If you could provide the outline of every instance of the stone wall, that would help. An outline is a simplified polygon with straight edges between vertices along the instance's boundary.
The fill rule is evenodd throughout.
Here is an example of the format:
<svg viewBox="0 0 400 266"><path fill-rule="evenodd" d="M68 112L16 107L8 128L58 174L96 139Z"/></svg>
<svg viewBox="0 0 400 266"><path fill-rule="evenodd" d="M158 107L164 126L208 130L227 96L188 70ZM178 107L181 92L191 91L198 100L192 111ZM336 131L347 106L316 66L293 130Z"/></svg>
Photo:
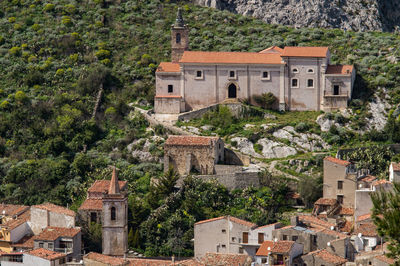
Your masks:
<svg viewBox="0 0 400 266"><path fill-rule="evenodd" d="M225 164L236 165L249 165L250 163L250 157L234 151L230 149L226 148L225 149L224 153L225 155Z"/></svg>
<svg viewBox="0 0 400 266"><path fill-rule="evenodd" d="M209 180L215 180L226 187L230 190L235 189L243 189L248 187L251 186L259 187L260 185L259 181L258 172L236 172L236 173L217 175L200 175L196 176L196 177L206 181Z"/></svg>
<svg viewBox="0 0 400 266"><path fill-rule="evenodd" d="M201 118L206 112L216 110L219 104L214 104L197 110L187 112L182 114L178 116L178 120L181 121L188 121L192 119L199 118Z"/></svg>

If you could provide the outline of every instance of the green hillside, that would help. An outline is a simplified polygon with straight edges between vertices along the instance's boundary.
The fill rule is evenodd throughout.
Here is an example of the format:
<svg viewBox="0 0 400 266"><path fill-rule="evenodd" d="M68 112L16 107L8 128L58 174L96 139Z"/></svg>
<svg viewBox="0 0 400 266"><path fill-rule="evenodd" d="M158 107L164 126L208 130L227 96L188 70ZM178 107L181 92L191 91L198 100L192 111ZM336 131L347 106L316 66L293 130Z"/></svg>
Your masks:
<svg viewBox="0 0 400 266"><path fill-rule="evenodd" d="M356 112L355 120L364 121L368 114L364 106L378 86L389 88L392 104L400 103L400 64L395 62L400 54L400 37L395 34L372 32L344 32L339 30L299 29L266 24L254 19L216 10L194 6L187 1L131 0L122 1L100 0L5 0L0 2L0 200L6 203L35 204L48 201L77 208L84 198L87 187L96 179L110 177L109 165L116 164L121 170L121 176L130 182L130 194L131 225L134 230L130 235L131 246L144 251L149 255L168 255L174 252L172 239L180 238L196 221L229 212L259 223L278 219L271 211L278 212L283 199L275 195L271 201L271 190L265 189L230 193L221 187L213 187L214 191L208 193L212 186L202 183L198 189L192 180L188 181L186 195L172 201L176 203L175 208L163 217L158 213L148 218L151 211L163 204L167 193L155 198L150 186L150 177L161 176L161 163L141 163L127 151L127 145L140 138L149 138L155 134L164 136L165 132L162 128L147 131L148 124L141 116L128 114L132 111L128 104L139 100L152 103L154 92L154 73L159 61L170 61L170 28L174 21L178 6L183 7L185 19L190 28L190 49L197 50L241 51L259 51L273 45L330 46L333 63L355 64L357 69L356 99L351 103ZM104 89L96 117L91 118L100 87ZM185 237L184 254L190 255L192 230ZM162 146L152 142L150 150L154 156L162 156ZM394 116L387 137L391 138L397 127ZM195 196L198 201L205 197L210 198L209 202L184 201ZM178 228L180 224L183 229L174 235L165 228ZM226 199L226 204L218 205L220 198ZM183 206L179 212L175 212L177 206ZM285 192L286 187L276 190ZM257 212L261 207L267 211ZM190 213L195 208L197 213ZM151 243L156 238L158 243Z"/></svg>

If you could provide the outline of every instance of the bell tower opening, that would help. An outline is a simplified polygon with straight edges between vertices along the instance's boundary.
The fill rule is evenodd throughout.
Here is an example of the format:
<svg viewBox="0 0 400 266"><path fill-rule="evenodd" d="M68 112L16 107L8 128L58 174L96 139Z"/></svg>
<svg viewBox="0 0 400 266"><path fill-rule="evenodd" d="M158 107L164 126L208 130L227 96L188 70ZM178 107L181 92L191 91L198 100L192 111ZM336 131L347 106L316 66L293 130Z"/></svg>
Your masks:
<svg viewBox="0 0 400 266"><path fill-rule="evenodd" d="M189 49L189 30L188 26L184 22L182 14L182 11L179 7L177 14L176 20L174 25L172 25L171 34L171 58L172 62L178 62L182 56L184 52L185 51Z"/></svg>

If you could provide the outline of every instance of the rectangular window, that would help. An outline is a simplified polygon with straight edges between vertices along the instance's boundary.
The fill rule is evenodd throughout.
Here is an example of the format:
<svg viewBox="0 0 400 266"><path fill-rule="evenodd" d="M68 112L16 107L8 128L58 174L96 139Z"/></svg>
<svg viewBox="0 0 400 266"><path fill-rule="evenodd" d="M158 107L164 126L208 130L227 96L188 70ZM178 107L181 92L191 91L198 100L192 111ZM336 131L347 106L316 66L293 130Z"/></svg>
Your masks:
<svg viewBox="0 0 400 266"><path fill-rule="evenodd" d="M339 95L340 92L339 87L340 89L339 85L334 85L333 90L333 94L335 95Z"/></svg>
<svg viewBox="0 0 400 266"><path fill-rule="evenodd" d="M258 243L261 244L264 242L264 233L258 233Z"/></svg>
<svg viewBox="0 0 400 266"><path fill-rule="evenodd" d="M235 76L235 71L229 71L229 77L234 78Z"/></svg>
<svg viewBox="0 0 400 266"><path fill-rule="evenodd" d="M91 212L90 215L90 222L93 223L97 223L97 213L95 212Z"/></svg>
<svg viewBox="0 0 400 266"><path fill-rule="evenodd" d="M262 77L265 79L269 78L269 73L266 71L264 71Z"/></svg>
<svg viewBox="0 0 400 266"><path fill-rule="evenodd" d="M248 232L243 232L243 243L248 243Z"/></svg>
<svg viewBox="0 0 400 266"><path fill-rule="evenodd" d="M48 247L49 249L53 249L53 243L48 243Z"/></svg>
<svg viewBox="0 0 400 266"><path fill-rule="evenodd" d="M224 245L220 246L224 249L226 248L226 245Z"/></svg>
<svg viewBox="0 0 400 266"><path fill-rule="evenodd" d="M299 236L292 236L292 241L297 241L298 237Z"/></svg>
<svg viewBox="0 0 400 266"><path fill-rule="evenodd" d="M343 204L343 197L345 196L341 195L337 195L337 200L339 204Z"/></svg>
<svg viewBox="0 0 400 266"><path fill-rule="evenodd" d="M262 258L261 261L261 263L265 264L266 262L267 264L267 258Z"/></svg>
<svg viewBox="0 0 400 266"><path fill-rule="evenodd" d="M298 86L298 79L294 79L296 78L292 79L292 87L297 88Z"/></svg>
<svg viewBox="0 0 400 266"><path fill-rule="evenodd" d="M337 184L337 189L341 189L339 190L343 189L343 181L338 181Z"/></svg>
<svg viewBox="0 0 400 266"><path fill-rule="evenodd" d="M44 244L45 243L40 242L42 243L39 243L39 248L43 248Z"/></svg>
<svg viewBox="0 0 400 266"><path fill-rule="evenodd" d="M232 242L236 242L236 237L232 237Z"/></svg>
<svg viewBox="0 0 400 266"><path fill-rule="evenodd" d="M168 85L168 93L172 93L173 91L173 85Z"/></svg>
<svg viewBox="0 0 400 266"><path fill-rule="evenodd" d="M244 252L244 251L243 247L239 247L239 254L243 254Z"/></svg>
<svg viewBox="0 0 400 266"><path fill-rule="evenodd" d="M309 88L313 88L314 86L314 80L312 79L308 79L307 82L307 87Z"/></svg>
<svg viewBox="0 0 400 266"><path fill-rule="evenodd" d="M287 240L287 235L283 235L283 240Z"/></svg>
<svg viewBox="0 0 400 266"><path fill-rule="evenodd" d="M224 229L222 229L222 233L225 234L226 232L226 230Z"/></svg>
<svg viewBox="0 0 400 266"><path fill-rule="evenodd" d="M202 79L203 77L203 71L199 70L196 71L196 75L195 79Z"/></svg>

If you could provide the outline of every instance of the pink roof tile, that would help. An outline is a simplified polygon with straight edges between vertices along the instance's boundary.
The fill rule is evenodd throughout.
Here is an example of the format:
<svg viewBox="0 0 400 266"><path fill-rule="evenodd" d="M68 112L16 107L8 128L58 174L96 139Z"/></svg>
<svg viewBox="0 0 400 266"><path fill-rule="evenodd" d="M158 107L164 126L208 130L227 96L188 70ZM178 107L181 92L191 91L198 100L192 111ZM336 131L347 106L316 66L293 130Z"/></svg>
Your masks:
<svg viewBox="0 0 400 266"><path fill-rule="evenodd" d="M283 50L282 56L285 57L321 57L323 58L327 56L328 51L328 47L285 47Z"/></svg>

